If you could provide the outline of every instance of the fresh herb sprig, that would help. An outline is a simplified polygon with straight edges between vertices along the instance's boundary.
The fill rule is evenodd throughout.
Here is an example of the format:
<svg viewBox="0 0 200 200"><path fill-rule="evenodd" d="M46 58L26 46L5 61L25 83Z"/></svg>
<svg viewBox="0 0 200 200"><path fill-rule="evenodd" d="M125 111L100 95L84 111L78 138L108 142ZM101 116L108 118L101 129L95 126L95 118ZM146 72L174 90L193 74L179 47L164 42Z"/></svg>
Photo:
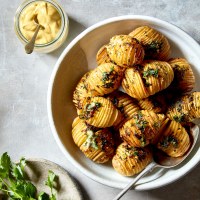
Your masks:
<svg viewBox="0 0 200 200"><path fill-rule="evenodd" d="M0 191L4 192L11 200L56 200L56 194L54 186L55 184L56 175L51 171L49 171L48 178L46 182L45 183L50 189L51 193L50 195L44 192L41 192L38 196L37 193L37 189L30 181L26 180L25 176L25 172L24 170L26 165L26 161L23 157L18 164L12 162L10 156L5 151L0 158Z"/></svg>

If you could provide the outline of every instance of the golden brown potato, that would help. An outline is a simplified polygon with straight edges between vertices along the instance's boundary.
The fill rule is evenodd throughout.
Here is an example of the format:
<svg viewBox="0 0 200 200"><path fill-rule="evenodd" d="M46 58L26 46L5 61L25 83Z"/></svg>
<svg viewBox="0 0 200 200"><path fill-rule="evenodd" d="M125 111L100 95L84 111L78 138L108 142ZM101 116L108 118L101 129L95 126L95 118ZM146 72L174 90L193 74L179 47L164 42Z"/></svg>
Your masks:
<svg viewBox="0 0 200 200"><path fill-rule="evenodd" d="M189 103L188 105L189 109L189 114L191 117L191 118L195 119L199 119L200 117L200 92L194 92L188 95L189 101L188 99Z"/></svg>
<svg viewBox="0 0 200 200"><path fill-rule="evenodd" d="M119 110L115 108L111 101L105 98L101 97L93 97L87 101L84 105L83 109L81 111L80 109L79 116L82 120L83 119L89 124L96 127L103 128L118 125L122 119L122 115Z"/></svg>
<svg viewBox="0 0 200 200"><path fill-rule="evenodd" d="M132 31L129 35L132 37L137 39L142 45L145 51L145 59L152 59L163 60L167 60L170 54L170 45L166 37L162 34L156 30L150 27L146 26L141 26Z"/></svg>
<svg viewBox="0 0 200 200"><path fill-rule="evenodd" d="M159 130L157 135L155 135L155 137L151 140L151 144L156 145L161 137L165 128L166 127L167 127L168 122L169 124L170 119L166 117L165 116L164 121L163 119Z"/></svg>
<svg viewBox="0 0 200 200"><path fill-rule="evenodd" d="M172 157L178 157L183 155L186 153L190 146L190 139L188 134L184 127L179 123L174 121L169 120L162 129L162 133L161 137L158 142L157 147L168 155Z"/></svg>
<svg viewBox="0 0 200 200"><path fill-rule="evenodd" d="M156 113L165 113L167 109L166 97L161 93L158 93L152 96L147 97L149 98L142 99L138 101L138 105L144 110L151 110L155 112Z"/></svg>
<svg viewBox="0 0 200 200"><path fill-rule="evenodd" d="M167 116L172 120L174 120L184 125L189 122L192 122L194 119L199 118L200 118L200 92L194 92L190 94L188 94L183 96L177 100L168 108L167 112Z"/></svg>
<svg viewBox="0 0 200 200"><path fill-rule="evenodd" d="M139 108L137 101L126 94L120 91L116 91L108 95L108 99L111 100L111 101L118 110L123 114L124 118L125 119L115 128L119 129L125 122L126 121L132 118L135 113L140 110L140 106Z"/></svg>
<svg viewBox="0 0 200 200"><path fill-rule="evenodd" d="M171 66L166 62L162 61L148 60L149 61L145 61L140 65L134 68L132 68L126 69L124 77L122 81L122 86L126 93L130 95L130 96L139 100L142 99L146 98L168 87L171 83L174 77L174 73Z"/></svg>
<svg viewBox="0 0 200 200"><path fill-rule="evenodd" d="M132 176L140 172L151 162L152 158L152 154L149 148L148 147L142 148L133 147L124 142L120 145L119 146L116 151L116 155L113 157L112 162L113 168L119 173L124 176Z"/></svg>
<svg viewBox="0 0 200 200"><path fill-rule="evenodd" d="M83 102L85 98L90 98L92 95L88 89L87 79L89 75L91 72L92 71L88 72L81 78L81 79L77 85L75 90L73 94L73 101L75 105L76 108L78 109L82 109L83 105Z"/></svg>
<svg viewBox="0 0 200 200"><path fill-rule="evenodd" d="M195 77L193 73L192 69L188 62L183 58L173 58L168 61L169 63L172 67L174 71L174 79L172 83L169 88L174 91L177 92L181 92L185 93L189 92L194 88L195 82Z"/></svg>
<svg viewBox="0 0 200 200"><path fill-rule="evenodd" d="M108 129L104 129L98 130L98 129L87 124L82 120L77 117L74 121L72 125L72 136L75 143L85 155L87 157L93 161L97 163L104 163L106 162L113 157L114 153L114 141L111 133Z"/></svg>
<svg viewBox="0 0 200 200"><path fill-rule="evenodd" d="M102 96L109 93L113 92L115 90L120 86L123 75L124 69L114 64L110 63L106 63L104 64L103 64L94 69L90 74L87 79L88 87L88 89L93 96Z"/></svg>
<svg viewBox="0 0 200 200"><path fill-rule="evenodd" d="M132 119L128 120L120 129L120 136L122 137L123 141L126 141L129 145L137 147L143 147L149 144L159 132L162 122L163 121L165 117L161 114L157 114L152 111L142 110L135 114Z"/></svg>
<svg viewBox="0 0 200 200"><path fill-rule="evenodd" d="M129 67L131 67L142 62L144 57L144 50L143 48L137 40L127 35L116 35L110 39L110 43L106 46L107 50L107 52L111 60L118 65L126 68Z"/></svg>
<svg viewBox="0 0 200 200"><path fill-rule="evenodd" d="M97 64L100 65L106 63L111 63L112 62L107 52L106 45L105 45L101 47L97 53L96 58Z"/></svg>

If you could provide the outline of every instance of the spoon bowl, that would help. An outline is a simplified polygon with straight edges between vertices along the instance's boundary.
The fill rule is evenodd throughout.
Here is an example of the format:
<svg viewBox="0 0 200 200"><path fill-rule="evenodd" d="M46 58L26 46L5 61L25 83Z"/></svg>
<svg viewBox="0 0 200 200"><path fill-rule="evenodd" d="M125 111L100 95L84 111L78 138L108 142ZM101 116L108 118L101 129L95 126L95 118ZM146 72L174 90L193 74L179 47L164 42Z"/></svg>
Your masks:
<svg viewBox="0 0 200 200"><path fill-rule="evenodd" d="M199 128L197 125L193 125L195 126L190 127L190 131L189 134L191 143L190 147L186 153L182 156L178 157L170 157L166 154L160 150L156 149L156 151L154 151L153 160L139 175L122 190L113 200L118 200L130 189L138 182L138 180L148 173L152 171L153 169L157 167L164 168L172 168L178 165L184 161L189 155L193 149L197 141L199 133Z"/></svg>

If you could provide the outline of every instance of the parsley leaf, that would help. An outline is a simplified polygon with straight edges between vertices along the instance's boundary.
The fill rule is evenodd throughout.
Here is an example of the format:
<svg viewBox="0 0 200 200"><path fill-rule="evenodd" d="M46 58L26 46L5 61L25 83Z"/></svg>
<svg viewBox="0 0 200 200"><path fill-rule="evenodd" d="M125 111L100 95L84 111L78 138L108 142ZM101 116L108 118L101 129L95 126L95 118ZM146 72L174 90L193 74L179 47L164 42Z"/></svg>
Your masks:
<svg viewBox="0 0 200 200"><path fill-rule="evenodd" d="M54 188L56 175L51 171L49 171L48 180L47 178L46 185L50 187L51 191L51 195L45 194L47 193L41 192L37 197L37 188L29 181L25 179L25 175L24 169L26 165L26 161L23 157L18 164L12 162L10 156L9 156L6 151L0 158L0 191L4 192L10 199L23 200L56 200L56 195L55 191L53 191Z"/></svg>
<svg viewBox="0 0 200 200"><path fill-rule="evenodd" d="M160 70L156 69L147 69L147 70L143 72L143 77L145 78L149 76L152 76L158 78L158 71Z"/></svg>
<svg viewBox="0 0 200 200"><path fill-rule="evenodd" d="M38 200L50 200L50 198L48 194L44 192L41 192L38 197Z"/></svg>
<svg viewBox="0 0 200 200"><path fill-rule="evenodd" d="M50 189L51 191L50 200L56 200L56 195L54 191L52 190L56 188L55 187L56 182L55 181L57 177L54 173L53 171L49 170L47 182L46 180L45 185L47 185Z"/></svg>
<svg viewBox="0 0 200 200"><path fill-rule="evenodd" d="M9 176L9 172L11 164L11 160L6 151L1 157L0 160L0 177L5 178Z"/></svg>

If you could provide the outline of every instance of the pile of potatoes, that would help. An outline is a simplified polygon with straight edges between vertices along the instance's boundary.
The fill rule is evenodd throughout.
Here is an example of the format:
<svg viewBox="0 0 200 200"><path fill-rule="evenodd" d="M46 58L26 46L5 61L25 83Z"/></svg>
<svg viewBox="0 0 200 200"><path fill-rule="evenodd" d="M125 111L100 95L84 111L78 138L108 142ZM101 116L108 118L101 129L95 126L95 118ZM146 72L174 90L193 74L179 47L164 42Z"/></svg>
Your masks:
<svg viewBox="0 0 200 200"><path fill-rule="evenodd" d="M88 158L97 163L104 163L112 159L112 164L114 169L121 174L125 176L132 176L143 170L152 161L152 145L166 153L168 156L177 157L184 155L190 147L190 140L188 128L193 120L200 117L200 92L191 92L195 84L195 78L190 64L183 58L170 58L170 44L165 36L153 28L146 26L142 26L137 28L127 35L117 35L112 37L109 43L101 47L97 53L96 58L98 66L84 75L76 86L73 96L73 101L77 111L78 116L74 119L72 126L72 136L75 143Z"/></svg>

